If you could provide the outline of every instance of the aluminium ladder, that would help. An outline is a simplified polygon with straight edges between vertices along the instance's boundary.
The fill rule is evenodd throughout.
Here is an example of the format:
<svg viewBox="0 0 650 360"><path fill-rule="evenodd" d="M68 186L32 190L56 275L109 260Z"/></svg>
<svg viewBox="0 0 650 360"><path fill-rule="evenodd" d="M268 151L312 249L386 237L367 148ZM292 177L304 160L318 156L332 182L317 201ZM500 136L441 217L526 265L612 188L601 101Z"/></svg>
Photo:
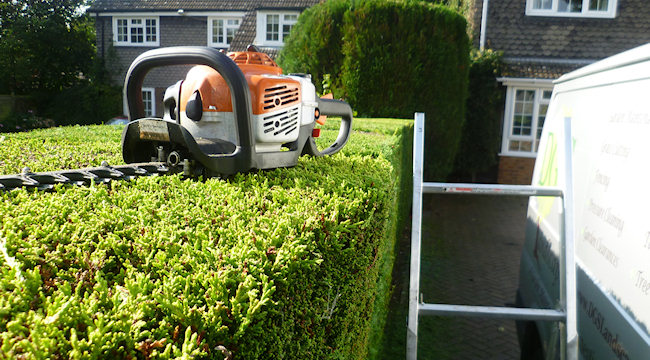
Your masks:
<svg viewBox="0 0 650 360"><path fill-rule="evenodd" d="M423 182L424 113L415 113L415 121L413 155L413 196L410 271L409 306L407 325L407 360L417 360L418 318L423 315L497 318L519 320L534 320L559 321L565 325L560 327L562 331L561 346L562 359L577 360L578 353L575 253L574 248L574 224L572 164L571 127L570 120L565 118L564 130L565 136L565 189L524 185L459 184ZM419 302L422 204L422 193L454 193L533 196L552 196L561 198L563 207L560 259L560 309L544 309L436 304Z"/></svg>

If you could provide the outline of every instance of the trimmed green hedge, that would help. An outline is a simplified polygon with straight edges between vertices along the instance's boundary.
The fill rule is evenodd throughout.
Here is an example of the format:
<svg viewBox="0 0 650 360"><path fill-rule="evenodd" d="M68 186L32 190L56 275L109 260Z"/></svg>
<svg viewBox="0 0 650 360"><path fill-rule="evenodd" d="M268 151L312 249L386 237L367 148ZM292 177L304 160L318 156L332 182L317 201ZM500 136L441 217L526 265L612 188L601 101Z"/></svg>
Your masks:
<svg viewBox="0 0 650 360"><path fill-rule="evenodd" d="M340 155L321 158L302 157L297 167L237 175L230 179L184 180L177 176L139 178L132 182L114 182L108 186L64 187L48 193L20 190L0 194L0 337L0 357L57 358L220 358L231 352L234 359L364 359L377 351L387 305L395 237L407 213L406 196L398 197L403 171L411 166L403 162L404 144L413 135L408 122L367 121L355 121L355 132ZM90 165L119 156L119 127L90 126L52 129L0 136L0 160L19 154L36 171ZM15 173L22 165L1 163L0 173ZM323 142L335 137L335 130L325 130ZM80 139L80 150L75 151L70 139Z"/></svg>
<svg viewBox="0 0 650 360"><path fill-rule="evenodd" d="M288 72L310 73L318 92L322 94L331 91L337 97L343 96L343 90L339 74L342 67L344 58L343 49L343 23L344 16L351 6L350 0L328 0L306 9L299 17L290 36L278 57L278 63ZM324 89L323 85L324 81L330 89Z"/></svg>
<svg viewBox="0 0 650 360"><path fill-rule="evenodd" d="M471 55L471 60L469 78L469 96L467 100L467 112L462 134L461 145L456 158L456 172L458 176L467 177L472 181L476 181L479 173L484 172L495 166L499 160L497 156L501 143L501 115L503 103L504 90L497 81L501 71L501 54L491 50L480 51L474 50Z"/></svg>
<svg viewBox="0 0 650 360"><path fill-rule="evenodd" d="M429 146L425 146L425 178L444 180L453 169L465 115L469 62L469 41L466 31L466 20L457 12L447 7L418 1L366 0L334 0L317 5L307 10L300 18L279 58L279 64L288 72L311 72L315 83L328 82L336 97L344 97L361 116L378 116L411 118L415 112L426 112L426 136ZM329 73L329 80L323 76Z"/></svg>

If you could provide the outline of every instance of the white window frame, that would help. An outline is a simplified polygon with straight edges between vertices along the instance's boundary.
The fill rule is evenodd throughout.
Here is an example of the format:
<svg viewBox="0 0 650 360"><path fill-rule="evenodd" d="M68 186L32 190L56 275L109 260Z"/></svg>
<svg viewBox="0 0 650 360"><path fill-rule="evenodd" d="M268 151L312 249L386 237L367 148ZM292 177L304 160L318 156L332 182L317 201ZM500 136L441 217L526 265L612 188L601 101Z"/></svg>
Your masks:
<svg viewBox="0 0 650 360"><path fill-rule="evenodd" d="M155 117L156 115L156 95L155 88L147 87L143 87L142 89L143 97L143 101L144 113L145 117ZM151 105L150 114L147 110L144 94L148 92L151 96Z"/></svg>
<svg viewBox="0 0 650 360"><path fill-rule="evenodd" d="M507 87L506 96L506 100L503 123L502 144L500 156L526 157L535 158L537 154L535 141L539 141L538 132L538 126L540 103L548 104L551 99L545 100L542 97L544 91L552 91L553 87L552 80L541 79L523 79L501 78L499 80ZM534 99L531 129L531 135L513 135L514 118L516 94L517 90L531 90L535 92ZM509 145L510 141L532 141L531 151L514 151L509 149Z"/></svg>
<svg viewBox="0 0 650 360"><path fill-rule="evenodd" d="M113 42L115 46L151 47L156 47L160 46L160 20L159 16L113 16L112 20L113 32ZM147 41L147 21L155 21L155 41ZM121 39L118 34L118 22L124 19L127 23L127 29L126 40ZM143 34L143 42L133 42L131 36L131 30L135 28L142 28ZM136 26L132 22L133 20L140 20L142 23Z"/></svg>
<svg viewBox="0 0 650 360"><path fill-rule="evenodd" d="M559 2L562 0L548 0L552 2L551 9L536 9L533 7L536 0L527 0L526 9L526 15L531 16L569 17L598 18L615 18L618 5L618 0L608 0L608 9L605 11L601 11L589 10L589 6L590 0L578 0L582 2L582 12L568 12L559 10Z"/></svg>
<svg viewBox="0 0 650 360"><path fill-rule="evenodd" d="M300 14L300 11L257 11L256 17L257 21L256 34L256 39L255 44L258 45L272 47L283 47L284 45L283 27L286 25L296 26L295 25ZM279 15L278 36L278 40L276 41L266 39L267 17L269 15ZM296 15L296 20L289 20L285 19L285 15Z"/></svg>
<svg viewBox="0 0 650 360"><path fill-rule="evenodd" d="M239 28L242 24L244 13L236 12L226 12L217 16L209 16L207 19L207 45L211 47L228 49L230 47L230 43L227 42L227 36L224 36L224 42L213 42L213 21L220 20L224 20L224 31L227 31L228 28L235 28L235 35ZM227 20L237 20L240 22L236 27L227 25Z"/></svg>

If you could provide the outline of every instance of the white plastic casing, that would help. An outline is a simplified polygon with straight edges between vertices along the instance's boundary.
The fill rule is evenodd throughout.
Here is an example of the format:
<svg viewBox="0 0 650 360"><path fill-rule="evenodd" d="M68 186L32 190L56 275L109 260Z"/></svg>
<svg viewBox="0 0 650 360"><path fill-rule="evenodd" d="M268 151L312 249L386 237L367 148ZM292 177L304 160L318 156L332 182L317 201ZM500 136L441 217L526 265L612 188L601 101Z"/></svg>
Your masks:
<svg viewBox="0 0 650 360"><path fill-rule="evenodd" d="M293 80L300 82L302 102L302 109L301 124L304 125L309 124L315 121L315 110L318 105L316 101L317 97L315 87L312 83L310 77L292 76L287 76Z"/></svg>
<svg viewBox="0 0 650 360"><path fill-rule="evenodd" d="M301 125L309 125L315 121L315 111L317 105L315 88L308 77L294 76L281 76L300 82L300 87L302 103L275 111L258 115L252 115L253 131L256 137L256 152L266 152L281 151L282 144L298 140ZM232 112L203 111L201 120L197 122L188 118L184 112L180 113L181 125L187 129L194 138L217 139L225 140L239 146L237 126Z"/></svg>

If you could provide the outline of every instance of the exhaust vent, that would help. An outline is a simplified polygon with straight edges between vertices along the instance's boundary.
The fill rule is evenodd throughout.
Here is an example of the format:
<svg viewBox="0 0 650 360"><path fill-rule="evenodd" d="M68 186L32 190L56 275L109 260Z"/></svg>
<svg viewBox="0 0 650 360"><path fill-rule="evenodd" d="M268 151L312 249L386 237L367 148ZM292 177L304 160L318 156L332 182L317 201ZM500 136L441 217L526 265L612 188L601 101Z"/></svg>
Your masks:
<svg viewBox="0 0 650 360"><path fill-rule="evenodd" d="M267 116L263 117L263 122L264 134L272 133L273 136L279 136L288 135L298 128L299 112L299 107L298 106Z"/></svg>
<svg viewBox="0 0 650 360"><path fill-rule="evenodd" d="M281 85L279 86L272 87L264 90L264 94L263 109L266 111L276 108L300 102L299 101L299 92L298 87L294 86Z"/></svg>

